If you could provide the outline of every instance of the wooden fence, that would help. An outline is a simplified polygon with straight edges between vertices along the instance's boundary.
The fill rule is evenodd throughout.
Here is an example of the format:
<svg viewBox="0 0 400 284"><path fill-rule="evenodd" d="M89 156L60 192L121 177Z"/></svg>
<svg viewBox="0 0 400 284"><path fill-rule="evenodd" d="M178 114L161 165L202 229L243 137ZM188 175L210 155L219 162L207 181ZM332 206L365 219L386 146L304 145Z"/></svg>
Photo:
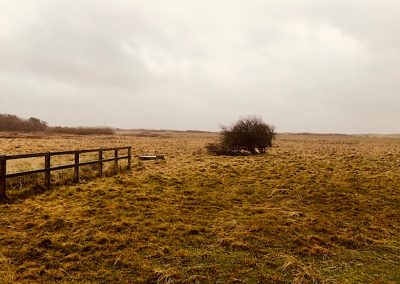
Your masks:
<svg viewBox="0 0 400 284"><path fill-rule="evenodd" d="M103 163L114 161L114 172L118 173L119 169L118 165L118 161L122 159L127 159L128 163L127 168L131 169L131 146L127 147L105 148L96 149L54 152L28 154L10 155L4 155L0 156L0 198L6 198L7 179L40 173L44 173L45 185L48 189L51 184L51 172L54 171L74 168L74 182L79 182L79 168L82 166L98 164L98 174L101 178L103 175ZM30 158L34 158L37 157L44 157L44 169L39 169L27 171L7 174L7 161L12 160ZM62 155L74 155L74 164L60 165L52 167L51 164L51 157ZM80 154L87 153L92 153L94 152L98 152L98 160L86 162L80 162ZM114 157L105 159L103 158L103 154L108 151L114 151ZM127 156L118 156L118 150L127 150Z"/></svg>

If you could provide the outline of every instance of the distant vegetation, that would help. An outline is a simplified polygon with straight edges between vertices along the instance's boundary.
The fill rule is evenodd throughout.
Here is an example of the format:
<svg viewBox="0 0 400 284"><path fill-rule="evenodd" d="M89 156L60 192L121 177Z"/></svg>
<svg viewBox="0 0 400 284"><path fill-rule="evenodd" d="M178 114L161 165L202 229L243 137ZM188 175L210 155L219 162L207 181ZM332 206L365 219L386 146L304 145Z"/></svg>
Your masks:
<svg viewBox="0 0 400 284"><path fill-rule="evenodd" d="M48 127L46 122L42 121L39 119L31 117L28 120L22 119L14 115L6 114L0 114L0 131L7 131L30 132L34 132L45 131Z"/></svg>
<svg viewBox="0 0 400 284"><path fill-rule="evenodd" d="M265 153L267 148L272 146L272 141L276 135L274 127L266 123L259 117L253 116L240 119L230 127L222 127L220 141L217 143L211 143L206 146L208 152L213 154L222 155L234 155L239 153L248 152L254 155L260 153Z"/></svg>
<svg viewBox="0 0 400 284"><path fill-rule="evenodd" d="M78 135L101 134L111 135L115 132L109 128L80 127L72 128L74 127L63 127L59 126L53 127L49 126L46 122L41 120L37 118L32 117L28 119L24 119L20 118L15 115L7 114L0 114L0 131L5 131L28 132L36 132L57 133Z"/></svg>
<svg viewBox="0 0 400 284"><path fill-rule="evenodd" d="M110 135L115 134L113 130L109 128L99 128L79 127L75 128L71 127L62 127L58 126L56 127L50 127L50 132L55 133L69 134L78 135L83 135L96 134L100 135L101 134Z"/></svg>

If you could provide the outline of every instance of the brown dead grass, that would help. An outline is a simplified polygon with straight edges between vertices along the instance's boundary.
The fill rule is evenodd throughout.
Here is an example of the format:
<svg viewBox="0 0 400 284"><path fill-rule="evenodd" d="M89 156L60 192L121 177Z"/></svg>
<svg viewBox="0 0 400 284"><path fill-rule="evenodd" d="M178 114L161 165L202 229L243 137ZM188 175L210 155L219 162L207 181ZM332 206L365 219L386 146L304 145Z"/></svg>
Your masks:
<svg viewBox="0 0 400 284"><path fill-rule="evenodd" d="M0 282L7 283L57 282L100 283L349 283L395 283L400 281L400 170L400 139L341 136L283 135L278 137L275 145L265 156L223 157L207 156L203 146L214 139L216 135L203 133L163 133L166 137L150 135L118 135L106 138L98 137L50 136L33 139L1 138L0 152L9 154L55 150L133 145L135 154L150 153L166 154L166 161L135 161L132 171L113 177L92 180L82 184L62 186L7 204L0 205Z"/></svg>

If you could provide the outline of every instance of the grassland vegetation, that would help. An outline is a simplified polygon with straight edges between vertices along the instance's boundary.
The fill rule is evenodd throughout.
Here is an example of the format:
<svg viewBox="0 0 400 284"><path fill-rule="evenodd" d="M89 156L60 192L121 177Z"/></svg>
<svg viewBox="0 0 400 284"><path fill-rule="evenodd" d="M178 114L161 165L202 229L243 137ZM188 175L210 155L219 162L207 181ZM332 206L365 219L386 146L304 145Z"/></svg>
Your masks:
<svg viewBox="0 0 400 284"><path fill-rule="evenodd" d="M110 136L51 136L19 138L1 136L0 153L10 154L132 145L134 154L153 153L166 154L166 161L135 161L131 171L112 177L91 179L79 184L62 185L41 193L0 205L0 283L7 283L304 283L396 283L400 281L400 170L400 139L345 136L279 135L266 155L230 156L211 156L205 150L205 145L218 139L217 135L205 133L181 133L155 132L148 136L133 133ZM15 164L9 171L18 170L19 165Z"/></svg>

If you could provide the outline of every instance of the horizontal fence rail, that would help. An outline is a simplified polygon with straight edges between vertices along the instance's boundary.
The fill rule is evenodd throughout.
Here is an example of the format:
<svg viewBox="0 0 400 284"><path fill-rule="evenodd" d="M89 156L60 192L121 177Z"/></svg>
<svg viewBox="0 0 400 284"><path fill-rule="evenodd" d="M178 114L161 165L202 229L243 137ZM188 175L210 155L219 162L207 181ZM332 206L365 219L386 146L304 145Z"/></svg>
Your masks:
<svg viewBox="0 0 400 284"><path fill-rule="evenodd" d="M30 154L6 155L0 155L0 198L6 198L7 180L6 179L41 173L45 173L45 185L48 189L51 185L51 172L54 171L74 168L74 182L79 182L80 177L79 174L79 170L81 166L94 165L98 165L98 174L101 178L103 175L103 163L108 162L114 162L114 173L118 173L119 170L118 161L123 159L127 159L127 168L131 169L131 146L126 147L104 148L69 151L36 153ZM31 158L36 158L38 157L44 157L44 168L40 169L26 171L7 174L7 160L13 160ZM51 157L61 155L74 155L74 163L65 165L51 166ZM95 153L98 152L98 159L93 161L84 162L80 162L80 154L91 153ZM104 159L104 152L114 151L114 157L110 158ZM127 150L127 155L123 156L119 156L119 150Z"/></svg>

